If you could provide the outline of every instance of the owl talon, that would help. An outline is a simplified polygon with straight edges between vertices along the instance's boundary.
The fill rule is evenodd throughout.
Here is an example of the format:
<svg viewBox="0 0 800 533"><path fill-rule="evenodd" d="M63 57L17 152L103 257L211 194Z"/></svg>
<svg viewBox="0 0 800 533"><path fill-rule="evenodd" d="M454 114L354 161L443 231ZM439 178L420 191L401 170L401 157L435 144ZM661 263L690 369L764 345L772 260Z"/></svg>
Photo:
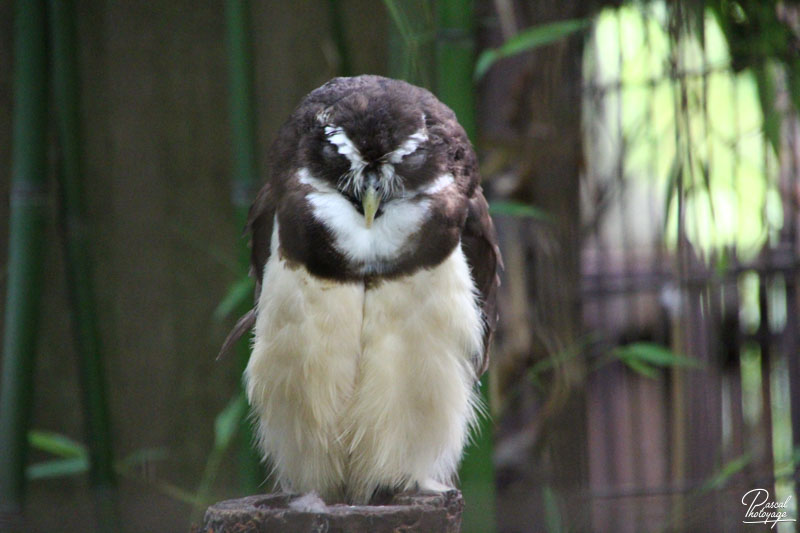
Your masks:
<svg viewBox="0 0 800 533"><path fill-rule="evenodd" d="M420 492L430 492L437 493L446 492L454 488L439 482L432 479L428 479L418 483Z"/></svg>

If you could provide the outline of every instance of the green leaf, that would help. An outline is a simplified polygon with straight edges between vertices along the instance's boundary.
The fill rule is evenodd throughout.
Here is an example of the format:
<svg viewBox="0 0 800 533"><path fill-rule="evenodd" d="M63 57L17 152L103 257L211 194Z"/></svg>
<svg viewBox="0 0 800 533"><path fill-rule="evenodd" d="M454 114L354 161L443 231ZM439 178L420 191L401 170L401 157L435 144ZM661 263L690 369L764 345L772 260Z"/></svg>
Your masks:
<svg viewBox="0 0 800 533"><path fill-rule="evenodd" d="M591 19L571 19L554 22L529 28L510 38L500 47L483 51L477 59L474 76L476 80L481 78L497 60L531 50L544 45L550 44L584 28L591 24Z"/></svg>
<svg viewBox="0 0 800 533"><path fill-rule="evenodd" d="M545 521L548 533L560 533L564 531L564 527L561 518L561 513L557 494L550 486L545 485L542 491L542 495L545 513Z"/></svg>
<svg viewBox="0 0 800 533"><path fill-rule="evenodd" d="M551 370L580 355L585 345L583 344L580 345L576 344L569 348L541 359L532 365L528 371L530 379L538 380L543 373Z"/></svg>
<svg viewBox="0 0 800 533"><path fill-rule="evenodd" d="M142 448L144 449L135 450L117 463L118 469L124 471L140 465L166 460L169 455L168 451L164 448Z"/></svg>
<svg viewBox="0 0 800 533"><path fill-rule="evenodd" d="M208 502L213 484L218 472L223 458L228 448L241 426L247 411L247 403L243 393L240 389L231 399L224 409L216 416L214 424L214 445L208 457L200 483L193 497L196 501L194 512L199 514Z"/></svg>
<svg viewBox="0 0 800 533"><path fill-rule="evenodd" d="M489 207L489 212L493 215L504 215L518 217L526 217L549 222L553 220L547 212L539 208L526 204L518 202L492 202Z"/></svg>
<svg viewBox="0 0 800 533"><path fill-rule="evenodd" d="M658 344L646 342L639 342L617 347L614 351L616 356L621 359L636 360L642 363L662 367L687 367L696 368L704 366L699 361L682 355L677 354L665 347Z"/></svg>
<svg viewBox="0 0 800 533"><path fill-rule="evenodd" d="M791 99L795 110L800 110L800 59L796 59L787 65L788 85ZM0 280L3 278L0 275Z"/></svg>
<svg viewBox="0 0 800 533"><path fill-rule="evenodd" d="M67 476L83 474L89 471L89 461L87 457L73 457L53 460L36 463L27 467L25 473L27 480L36 480Z"/></svg>
<svg viewBox="0 0 800 533"><path fill-rule="evenodd" d="M664 229L665 231L671 218L670 215L670 210L673 203L677 199L679 192L679 185L681 181L683 170L683 166L681 158L677 153L674 158L669 172L667 176L666 190L664 195L665 199L664 212Z"/></svg>
<svg viewBox="0 0 800 533"><path fill-rule="evenodd" d="M502 57L500 54L498 49L486 49L481 53L476 61L476 64L474 74L474 78L476 81L483 77L489 69L496 61Z"/></svg>
<svg viewBox="0 0 800 533"><path fill-rule="evenodd" d="M702 494L712 490L716 490L724 487L731 478L749 465L752 461L752 457L750 453L746 453L724 464L720 471L715 474L704 482L698 491Z"/></svg>
<svg viewBox="0 0 800 533"><path fill-rule="evenodd" d="M28 432L28 442L31 447L51 454L63 458L85 458L88 462L88 453L86 447L82 444L63 435L53 432L37 430L32 430Z"/></svg>
<svg viewBox="0 0 800 533"><path fill-rule="evenodd" d="M195 494L178 486L162 480L158 480L154 481L150 480L148 484L167 496L179 501L195 507L204 507L208 505L208 503L199 499L199 497Z"/></svg>
<svg viewBox="0 0 800 533"><path fill-rule="evenodd" d="M410 25L403 14L401 9L394 0L382 0L389 14L392 21L398 29L404 41L408 42L412 37L412 31Z"/></svg>
<svg viewBox="0 0 800 533"><path fill-rule="evenodd" d="M673 352L667 348L658 344L646 342L639 342L617 347L610 352L611 358L616 358L640 375L653 379L658 378L658 368L682 367L689 368L697 368L703 366L699 361Z"/></svg>
<svg viewBox="0 0 800 533"><path fill-rule="evenodd" d="M218 450L225 450L229 445L239 428L242 420L246 414L247 410L247 403L243 394L240 392L230 400L228 404L217 416L214 423L215 437L215 441L214 448Z"/></svg>
<svg viewBox="0 0 800 533"><path fill-rule="evenodd" d="M240 279L233 284L229 289L227 293L212 314L216 320L222 320L228 316L240 307L250 302L253 296L254 286L254 280L248 276Z"/></svg>
<svg viewBox="0 0 800 533"><path fill-rule="evenodd" d="M726 247L721 249L718 255L714 258L715 260L713 266L714 274L721 278L723 278L730 268L731 262L731 253L729 248Z"/></svg>
<svg viewBox="0 0 800 533"><path fill-rule="evenodd" d="M763 117L763 132L776 154L780 153L781 123L781 117L776 109L776 85L774 77L766 64L753 69L757 85L759 100L761 105Z"/></svg>
<svg viewBox="0 0 800 533"><path fill-rule="evenodd" d="M658 375L657 369L643 362L636 359L620 358L621 361L632 370L637 373L651 379L657 379Z"/></svg>

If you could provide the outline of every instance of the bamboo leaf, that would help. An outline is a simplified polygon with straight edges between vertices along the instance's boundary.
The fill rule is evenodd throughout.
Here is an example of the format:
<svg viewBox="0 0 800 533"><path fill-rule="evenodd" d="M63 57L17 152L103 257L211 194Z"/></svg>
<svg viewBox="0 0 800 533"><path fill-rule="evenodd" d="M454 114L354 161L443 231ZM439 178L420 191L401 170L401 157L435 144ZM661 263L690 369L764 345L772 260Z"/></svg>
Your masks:
<svg viewBox="0 0 800 533"><path fill-rule="evenodd" d="M214 423L214 444L208 457L200 483L193 497L195 501L192 520L200 518L203 508L207 505L213 484L221 465L222 460L238 431L242 428L242 424L247 412L247 404L244 394L241 390L234 395L226 406L217 416ZM248 440L247 445L251 445Z"/></svg>
<svg viewBox="0 0 800 533"><path fill-rule="evenodd" d="M548 222L552 222L552 217L544 210L531 205L518 202L492 202L489 207L489 210L492 215L502 215L518 217L531 218Z"/></svg>
<svg viewBox="0 0 800 533"><path fill-rule="evenodd" d="M412 31L410 25L403 14L401 9L394 0L382 0L389 14L392 21L397 28L405 42L411 41L412 36Z"/></svg>
<svg viewBox="0 0 800 533"><path fill-rule="evenodd" d="M474 73L474 77L476 81L483 77L485 74L494 63L502 57L498 49L489 49L482 51L477 60Z"/></svg>
<svg viewBox="0 0 800 533"><path fill-rule="evenodd" d="M229 445L238 430L247 410L247 403L243 394L239 393L229 401L228 405L217 415L214 425L215 435L215 441L214 448L223 452Z"/></svg>
<svg viewBox="0 0 800 533"><path fill-rule="evenodd" d="M532 365L528 371L529 378L538 381L541 375L575 358L580 354L585 345L581 344L559 352L547 357L541 359Z"/></svg>
<svg viewBox="0 0 800 533"><path fill-rule="evenodd" d="M28 442L31 447L51 454L63 458L82 458L88 461L88 453L86 447L82 444L63 435L53 432L37 430L32 430L28 432Z"/></svg>
<svg viewBox="0 0 800 533"><path fill-rule="evenodd" d="M543 487L542 494L543 502L545 513L545 521L548 533L560 533L565 531L561 517L561 513L557 493L550 486L546 485Z"/></svg>
<svg viewBox="0 0 800 533"><path fill-rule="evenodd" d="M430 70L432 64L430 60L433 50L430 46L434 43L436 34L433 30L433 18L430 8L431 2L424 0L405 0L401 2L394 0L384 0L383 3L391 21L389 36L389 72L390 76L402 79L421 86L430 87L432 70Z"/></svg>
<svg viewBox="0 0 800 533"><path fill-rule="evenodd" d="M776 101L776 89L774 77L767 65L763 65L753 69L755 76L763 117L763 128L764 134L771 145L776 154L780 152L780 138L781 118L775 107Z"/></svg>
<svg viewBox="0 0 800 533"><path fill-rule="evenodd" d="M658 375L658 370L652 366L637 359L633 358L619 358L623 363L636 373L651 379L657 379Z"/></svg>
<svg viewBox="0 0 800 533"><path fill-rule="evenodd" d="M200 500L197 495L189 491L171 483L161 480L152 481L148 484L155 488L163 494L173 499L195 507L207 505L207 503Z"/></svg>
<svg viewBox="0 0 800 533"><path fill-rule="evenodd" d="M790 95L795 111L800 110L800 59L796 59L787 65L788 80L788 84Z"/></svg>
<svg viewBox="0 0 800 533"><path fill-rule="evenodd" d="M646 342L639 342L618 347L612 351L612 354L630 366L630 362L634 361L638 364L665 368L674 367L698 368L703 366L699 361L682 355L677 354L665 347L658 344Z"/></svg>
<svg viewBox="0 0 800 533"><path fill-rule="evenodd" d="M510 38L498 48L488 49L481 53L476 63L474 78L479 80L497 60L535 49L535 48L552 43L585 28L591 24L591 19L571 19L558 21L529 28Z"/></svg>
<svg viewBox="0 0 800 533"><path fill-rule="evenodd" d="M731 263L731 252L729 248L726 247L721 249L719 253L715 258L713 268L715 275L721 278L727 273L730 267Z"/></svg>
<svg viewBox="0 0 800 533"><path fill-rule="evenodd" d="M27 467L25 473L27 480L37 480L69 476L83 474L88 472L90 466L88 457L73 457L69 458L58 459L36 463Z"/></svg>
<svg viewBox="0 0 800 533"><path fill-rule="evenodd" d="M31 447L58 457L57 459L40 462L27 467L25 471L26 478L30 480L36 480L84 474L90 470L90 462L87 448L83 444L58 433L38 430L31 430L28 434L28 442ZM123 473L140 464L167 459L167 451L163 448L145 448L133 452L115 465L115 469Z"/></svg>
<svg viewBox="0 0 800 533"><path fill-rule="evenodd" d="M723 465L721 469L711 477L705 481L699 490L701 494L724 487L733 476L740 472L750 464L752 460L751 454L747 453L735 458Z"/></svg>
<svg viewBox="0 0 800 533"><path fill-rule="evenodd" d="M126 471L137 466L164 460L168 459L169 453L165 448L145 448L134 451L117 463L117 470Z"/></svg>
<svg viewBox="0 0 800 533"><path fill-rule="evenodd" d="M664 222L665 230L670 218L670 209L680 193L678 186L681 181L681 177L683 170L682 160L679 155L676 154L671 166L667 179L665 195L664 216Z"/></svg>
<svg viewBox="0 0 800 533"><path fill-rule="evenodd" d="M231 286L226 294L214 310L213 315L214 319L220 321L227 317L252 299L254 287L254 282L248 275L238 280Z"/></svg>
<svg viewBox="0 0 800 533"><path fill-rule="evenodd" d="M145 479L125 471L121 471L120 474L128 479L146 484L150 487L154 488L163 494L178 501L182 502L195 507L205 507L206 502L200 500L199 496L189 491L178 486L162 480Z"/></svg>

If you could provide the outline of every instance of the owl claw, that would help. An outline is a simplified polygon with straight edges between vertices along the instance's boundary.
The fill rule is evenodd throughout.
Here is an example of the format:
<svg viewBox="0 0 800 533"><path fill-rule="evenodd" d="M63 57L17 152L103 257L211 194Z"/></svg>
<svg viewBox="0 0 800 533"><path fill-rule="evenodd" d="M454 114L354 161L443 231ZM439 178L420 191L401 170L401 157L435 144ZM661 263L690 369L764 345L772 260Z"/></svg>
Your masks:
<svg viewBox="0 0 800 533"><path fill-rule="evenodd" d="M426 479L418 484L420 492L431 492L438 493L447 491L452 490L452 487L439 482L432 479Z"/></svg>

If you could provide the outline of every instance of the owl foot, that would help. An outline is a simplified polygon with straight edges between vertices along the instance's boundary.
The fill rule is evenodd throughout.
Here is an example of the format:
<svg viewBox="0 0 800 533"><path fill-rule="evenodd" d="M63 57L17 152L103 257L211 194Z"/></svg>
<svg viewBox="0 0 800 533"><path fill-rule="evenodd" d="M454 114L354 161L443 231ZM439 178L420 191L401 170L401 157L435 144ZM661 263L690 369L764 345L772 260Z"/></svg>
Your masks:
<svg viewBox="0 0 800 533"><path fill-rule="evenodd" d="M446 492L453 489L453 487L444 484L432 479L427 479L419 483L418 482L420 492L431 492L435 493Z"/></svg>

